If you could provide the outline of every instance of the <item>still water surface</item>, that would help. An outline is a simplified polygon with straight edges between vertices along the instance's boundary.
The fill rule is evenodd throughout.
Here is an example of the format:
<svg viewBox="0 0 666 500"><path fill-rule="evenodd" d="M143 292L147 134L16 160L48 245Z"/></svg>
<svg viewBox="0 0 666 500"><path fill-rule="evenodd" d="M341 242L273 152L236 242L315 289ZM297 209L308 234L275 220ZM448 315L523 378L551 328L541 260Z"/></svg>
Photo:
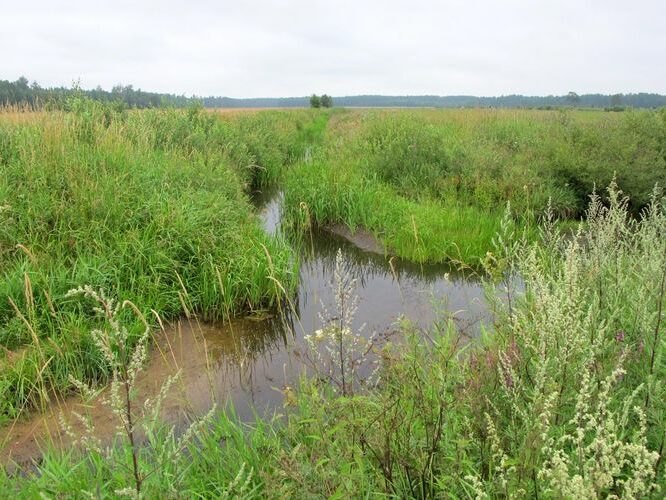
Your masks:
<svg viewBox="0 0 666 500"><path fill-rule="evenodd" d="M341 228L314 231L301 256L299 289L288 314L278 314L268 319L238 319L218 324L201 324L196 319L182 320L156 335L155 347L150 360L138 383L139 398L154 397L166 377L178 370L182 371L180 381L167 398L162 413L164 422L180 426L205 413L216 403L220 407L232 403L239 417L245 421L282 411L285 387L294 386L304 369L299 353L303 347L303 336L323 326L320 319L323 305L331 310L333 302L333 273L338 250L357 281L356 288L359 304L353 327L363 331L365 336L387 334L396 330L396 321L403 316L422 329L429 327L444 314L453 314L458 328L473 337L490 318L480 282L452 271L447 265L421 265L385 256L374 240L363 232L353 235ZM78 399L71 398L64 401L56 401L46 413L29 420L22 420L0 431L0 444L5 443L1 458L23 464L39 457L41 446L49 441L58 446L68 446L69 440L60 430L58 415L62 412L78 428L71 411L87 413L93 418L97 433L103 439L113 437L116 421L105 407L93 404L84 407ZM257 194L254 198L264 229L270 234L277 235L280 229L282 195L275 190Z"/></svg>

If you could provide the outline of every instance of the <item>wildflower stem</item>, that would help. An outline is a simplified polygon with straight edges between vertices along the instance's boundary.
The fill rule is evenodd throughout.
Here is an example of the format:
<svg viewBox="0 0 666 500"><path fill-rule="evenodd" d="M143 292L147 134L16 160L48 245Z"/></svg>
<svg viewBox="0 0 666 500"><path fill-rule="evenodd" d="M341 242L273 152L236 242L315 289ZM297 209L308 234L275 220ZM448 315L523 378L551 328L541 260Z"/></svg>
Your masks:
<svg viewBox="0 0 666 500"><path fill-rule="evenodd" d="M338 334L339 336L339 352L340 364L342 387L342 394L347 396L347 389L345 377L344 347L344 339L343 339L345 323L344 321L345 309L345 298L343 289L341 289L339 293L339 298L341 307L339 313L340 313L339 328Z"/></svg>
<svg viewBox="0 0 666 500"><path fill-rule="evenodd" d="M126 377L124 384L126 403L126 416L128 424L127 429L127 433L131 448L133 465L133 471L135 482L135 487L138 495L140 494L142 481L139 470L136 445L134 436L134 432L132 416L132 406L129 382Z"/></svg>
<svg viewBox="0 0 666 500"><path fill-rule="evenodd" d="M658 312L654 332L650 366L650 375L652 375L654 371L654 365L656 349L662 318L663 304L664 292L666 288L666 246L665 246L663 266L661 281L659 298L658 299Z"/></svg>
<svg viewBox="0 0 666 500"><path fill-rule="evenodd" d="M663 308L663 300L666 287L666 245L664 248L664 258L662 264L662 272L661 281L658 300L657 317L654 330L651 353L649 375L652 377L654 370L655 357L661 324ZM645 403L645 408L647 408L649 404L650 392L648 387Z"/></svg>

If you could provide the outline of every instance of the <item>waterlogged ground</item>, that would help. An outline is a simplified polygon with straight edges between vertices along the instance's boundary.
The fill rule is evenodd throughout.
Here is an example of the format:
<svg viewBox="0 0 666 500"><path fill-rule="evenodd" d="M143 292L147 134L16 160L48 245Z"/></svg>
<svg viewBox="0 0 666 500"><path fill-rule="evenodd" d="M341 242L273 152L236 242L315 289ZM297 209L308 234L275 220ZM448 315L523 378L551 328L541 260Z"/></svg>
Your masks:
<svg viewBox="0 0 666 500"><path fill-rule="evenodd" d="M490 317L480 282L456 273L444 265L419 265L384 255L381 247L369 234L362 231L353 234L344 228L314 231L301 255L300 282L297 296L282 314L234 320L219 324L200 324L195 318L185 319L155 334L155 349L138 385L139 399L153 397L168 376L180 370L181 380L171 391L162 411L163 420L178 427L186 425L192 418L204 414L216 403L219 408L231 403L242 420L284 412L285 395L307 369L303 360L304 336L323 326L320 317L324 309L333 310L333 277L337 251L341 250L344 262L356 278L359 306L353 325L367 336L387 337L395 333L398 319L403 318L420 327L430 327L437 319L452 315L460 331L471 337L477 335L482 323L489 323ZM4 443L3 462L27 463L39 457L45 442L67 447L72 441L61 429L58 416L63 413L76 432L83 430L72 412L90 414L100 439L109 441L115 432L116 419L105 407L94 402L84 405L77 397L54 402L50 409L33 419L19 421L0 431L0 443ZM273 191L256 195L255 201L266 231L275 235L279 233L281 193Z"/></svg>

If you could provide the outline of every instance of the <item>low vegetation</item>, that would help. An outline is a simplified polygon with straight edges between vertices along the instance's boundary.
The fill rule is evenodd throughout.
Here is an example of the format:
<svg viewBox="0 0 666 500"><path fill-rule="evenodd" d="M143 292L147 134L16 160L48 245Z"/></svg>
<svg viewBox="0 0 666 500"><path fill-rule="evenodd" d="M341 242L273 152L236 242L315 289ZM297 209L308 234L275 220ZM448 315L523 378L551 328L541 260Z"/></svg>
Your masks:
<svg viewBox="0 0 666 500"><path fill-rule="evenodd" d="M7 110L0 117L0 346L0 413L5 421L46 405L53 391L90 393L93 387L111 381L111 404L121 432L110 448L95 441L93 429L71 450L48 449L34 468L18 474L0 471L0 493L8 497L128 496L165 497L421 497L657 498L666 490L664 443L666 439L666 210L661 186L666 180L666 113L659 111L625 113L474 110L365 111L309 110L232 114L208 113L199 108L129 112L76 97L67 112L29 113ZM158 423L160 396L149 407L137 409L132 386L147 354L149 332L158 321L195 314L207 321L273 307L293 291L297 277L298 254L284 237L265 235L248 199L253 189L276 183L283 188L289 235L303 234L313 225L343 224L372 230L391 252L421 262L455 261L477 270L486 283L494 320L474 343L464 343L450 315L423 332L402 321L397 342L376 346L350 327L357 303L351 276L340 266L334 274L336 303L323 328L305 339L314 376L285 392L285 407L274 418L241 424L230 407L204 417L180 435Z"/></svg>

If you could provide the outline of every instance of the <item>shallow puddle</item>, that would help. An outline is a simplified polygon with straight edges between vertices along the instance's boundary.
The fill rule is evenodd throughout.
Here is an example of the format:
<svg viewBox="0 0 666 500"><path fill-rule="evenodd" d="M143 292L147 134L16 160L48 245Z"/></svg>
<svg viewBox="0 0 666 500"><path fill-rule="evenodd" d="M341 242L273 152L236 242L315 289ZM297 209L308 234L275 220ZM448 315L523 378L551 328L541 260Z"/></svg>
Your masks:
<svg viewBox="0 0 666 500"><path fill-rule="evenodd" d="M323 303L330 311L333 300L333 274L338 248L342 251L343 260L357 280L358 309L353 325L367 336L395 332L398 319L402 317L425 329L446 312L453 314L460 331L472 337L477 335L481 324L490 319L481 284L454 272L446 265L422 266L399 259L384 256L381 249L368 233L353 234L342 227L314 232L301 257L300 284L290 312L265 320L242 319L218 324L199 324L196 319L184 320L155 335L156 341L150 360L138 383L139 400L156 395L167 376L181 369L181 378L169 394L162 411L162 420L179 427L205 413L216 403L221 407L232 402L239 417L245 421L282 411L285 387L295 385L304 368L298 353L303 344L303 336L323 326L320 319ZM21 420L0 430L0 444L5 443L2 455L3 462L27 463L41 457L41 449L48 443L66 447L72 442L60 429L59 418L61 411L78 433L83 427L72 415L73 411L91 415L99 438L109 441L115 433L116 422L110 411L98 404L84 406L78 397L55 403L46 413L30 419ZM279 231L281 194L268 192L255 198L265 230L272 235Z"/></svg>

